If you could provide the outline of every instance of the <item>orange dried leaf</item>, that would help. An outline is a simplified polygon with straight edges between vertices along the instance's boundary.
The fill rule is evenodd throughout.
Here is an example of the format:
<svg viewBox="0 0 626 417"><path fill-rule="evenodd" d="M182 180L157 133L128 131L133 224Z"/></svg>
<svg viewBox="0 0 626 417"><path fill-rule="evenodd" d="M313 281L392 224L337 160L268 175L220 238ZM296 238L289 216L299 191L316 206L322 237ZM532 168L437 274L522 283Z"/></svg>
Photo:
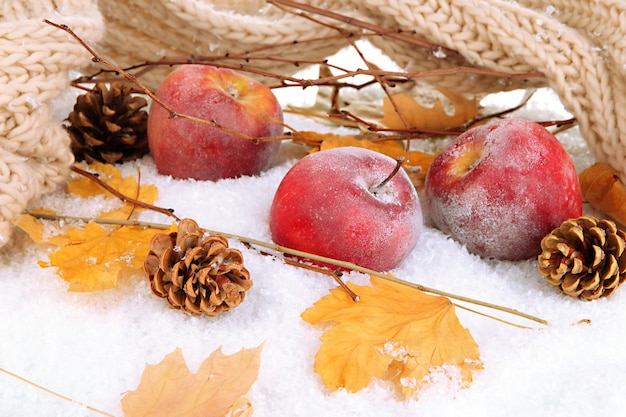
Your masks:
<svg viewBox="0 0 626 417"><path fill-rule="evenodd" d="M383 98L383 118L381 123L392 129L403 130L409 128L413 128L427 130L441 130L461 126L468 121L476 117L478 113L478 103L475 98L469 99L462 95L449 91L441 90L441 93L449 99L454 108L454 114L448 114L445 109L440 99L436 99L433 107L426 107L419 104L414 97L402 93ZM395 110L394 103L400 113ZM405 120L408 125L405 125Z"/></svg>
<svg viewBox="0 0 626 417"><path fill-rule="evenodd" d="M155 230L138 227L126 226L117 227L111 230L92 222L81 228L68 229L65 239L68 243L49 255L49 262L38 262L41 267L58 267L58 274L69 283L68 291L90 291L108 289L116 287L119 272L124 268L137 269L142 267L145 256L148 252L151 238L155 234ZM177 229L173 224L167 234Z"/></svg>
<svg viewBox="0 0 626 417"><path fill-rule="evenodd" d="M606 163L596 163L582 172L579 176L581 191L583 199L590 203L593 208L607 215L622 225L626 225L626 188L620 179L619 172Z"/></svg>
<svg viewBox="0 0 626 417"><path fill-rule="evenodd" d="M89 165L89 170L97 173L100 180L101 180L120 193L149 204L154 204L158 195L158 190L156 186L152 185L139 185L136 178L132 176L123 177L120 171L114 165L95 162ZM82 176L72 180L67 183L67 188L70 193L86 198L101 195L110 198L116 198L90 179ZM101 216L110 219L127 219L133 211L142 209L129 203L120 208L101 214Z"/></svg>
<svg viewBox="0 0 626 417"><path fill-rule="evenodd" d="M354 146L369 149L386 155L395 159L399 156L405 156L405 161L403 166L410 178L414 186L419 190L423 188L426 174L435 156L431 154L419 151L411 151L407 152L405 144L401 141L393 140L377 141L373 141L366 138L359 138L353 135L345 136L331 134L324 137L319 145L319 150L323 150L347 146Z"/></svg>
<svg viewBox="0 0 626 417"><path fill-rule="evenodd" d="M332 135L325 138L321 143L319 149L322 150L350 146L368 149L394 157L397 155L404 154L405 150L404 143L397 141L390 140L388 141L379 141L375 142L366 138L361 138L351 135L342 136L340 135Z"/></svg>
<svg viewBox="0 0 626 417"><path fill-rule="evenodd" d="M460 368L464 385L472 381L472 371L482 368L478 347L468 330L461 326L456 316L453 304L446 297L434 296L379 278L371 277L372 286L359 286L348 284L360 297L360 302L354 302L345 291L339 288L334 289L302 314L302 318L311 324L328 323L334 324L320 338L323 343L316 356L315 371L320 374L325 385L334 391L340 388L355 392L367 386L372 378L392 374L387 372L389 368L400 369L399 373L392 373L396 384L406 398L413 397L426 380L431 368L446 365L454 365Z"/></svg>
<svg viewBox="0 0 626 417"><path fill-rule="evenodd" d="M26 232L33 241L38 244L44 243L45 228L41 221L31 215L27 214L22 214L12 223L21 229Z"/></svg>
<svg viewBox="0 0 626 417"><path fill-rule="evenodd" d="M241 397L248 392L258 376L262 346L251 349L244 349L232 355L224 355L220 349L213 352L200 366L196 374L192 374L187 367L180 348L167 355L159 365L147 365L137 389L126 394L121 401L124 417L199 417L250 416L252 409L250 402Z"/></svg>
<svg viewBox="0 0 626 417"><path fill-rule="evenodd" d="M354 135L339 135L331 133L322 133L311 131L293 131L293 141L297 143L301 143L309 146L314 147L313 151L318 151L322 143L327 140L336 140L334 141L351 140L357 137Z"/></svg>

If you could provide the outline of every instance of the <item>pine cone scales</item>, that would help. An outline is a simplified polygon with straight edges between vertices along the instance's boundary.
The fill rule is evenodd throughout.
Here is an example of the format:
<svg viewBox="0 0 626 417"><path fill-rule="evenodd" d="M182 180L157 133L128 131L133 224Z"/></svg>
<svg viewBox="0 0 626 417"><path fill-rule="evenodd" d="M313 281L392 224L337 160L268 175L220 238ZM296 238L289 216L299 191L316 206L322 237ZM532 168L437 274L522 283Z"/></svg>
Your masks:
<svg viewBox="0 0 626 417"><path fill-rule="evenodd" d="M609 220L600 220L591 216L584 216L579 218L567 220L558 228L554 230L541 241L542 252L538 258L538 268L540 273L545 276L549 283L560 288L562 292L570 296L590 300L608 296L613 293L626 278L626 233L616 227L615 223Z"/></svg>
<svg viewBox="0 0 626 417"><path fill-rule="evenodd" d="M73 110L66 119L70 124L66 127L70 135L72 151L78 161L113 163L137 159L149 152L147 137L147 112L143 109L148 103L143 97L132 94L137 92L132 84L128 82L114 82L108 89L105 83L97 83L93 89L87 93L78 97Z"/></svg>
<svg viewBox="0 0 626 417"><path fill-rule="evenodd" d="M190 219L185 219L180 222L178 231L169 235L159 233L153 237L150 246L150 252L144 263L144 268L150 280L153 293L165 299L172 308L180 309L196 315L203 314L214 316L237 306L244 300L246 292L252 285L248 271L243 265L243 257L240 251L228 247L227 238L221 235L205 235L204 230L198 227L197 223Z"/></svg>

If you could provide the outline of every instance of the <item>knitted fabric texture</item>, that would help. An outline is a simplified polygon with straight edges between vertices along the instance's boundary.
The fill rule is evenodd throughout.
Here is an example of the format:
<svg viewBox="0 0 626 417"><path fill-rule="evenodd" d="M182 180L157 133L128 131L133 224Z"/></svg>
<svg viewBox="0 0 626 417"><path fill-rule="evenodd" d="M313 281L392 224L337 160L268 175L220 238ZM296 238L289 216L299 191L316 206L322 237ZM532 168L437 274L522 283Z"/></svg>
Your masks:
<svg viewBox="0 0 626 417"><path fill-rule="evenodd" d="M429 78L429 82L438 87L454 86L455 90L478 94L547 84L556 91L565 106L578 120L581 132L597 160L609 163L621 172L622 179L626 181L626 112L622 111L626 100L626 4L621 0L519 0L515 2L503 0L344 0L340 2L320 0L301 1L390 29L415 30L415 36L442 47L445 55L396 39L373 37L369 38L401 67L410 72L468 66L506 72L542 72L545 78L503 80L487 76ZM336 35L336 31L259 0L177 0L101 0L99 4L107 22L107 32L102 45L106 56L113 57L123 66L145 61L177 56L221 54L231 51L240 52L266 46L285 44L283 48L271 49L271 55L320 60L347 46L345 39L331 39L316 43L289 43L299 40ZM293 65L269 62L273 71L294 72ZM358 31L357 27L330 20L335 25ZM158 74L145 82L156 85Z"/></svg>
<svg viewBox="0 0 626 417"><path fill-rule="evenodd" d="M101 16L95 4L85 0L36 0L32 1L4 1L0 9L0 246L5 245L10 239L13 221L29 203L65 180L73 161L68 134L51 114L49 102L67 89L69 82L69 70L89 62L89 56L81 46L68 37L66 33L42 21L46 18L56 22L68 24L89 40L99 39L104 29Z"/></svg>

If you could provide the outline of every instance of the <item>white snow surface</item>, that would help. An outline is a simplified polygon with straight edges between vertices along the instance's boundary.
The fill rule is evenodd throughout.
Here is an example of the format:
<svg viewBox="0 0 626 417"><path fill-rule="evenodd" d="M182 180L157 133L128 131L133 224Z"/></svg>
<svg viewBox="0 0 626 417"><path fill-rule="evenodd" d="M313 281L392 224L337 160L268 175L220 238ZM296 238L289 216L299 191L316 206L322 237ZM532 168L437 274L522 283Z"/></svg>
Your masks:
<svg viewBox="0 0 626 417"><path fill-rule="evenodd" d="M510 307L549 320L550 327L503 314L498 316L532 328L521 329L457 308L461 323L468 328L478 344L485 369L475 373L473 383L463 389L455 369L434 369L428 386L415 399L403 400L389 382L376 379L358 393L331 392L312 369L323 329L304 322L299 315L336 285L330 277L292 267L231 240L231 245L242 250L254 284L242 306L215 318L193 317L168 308L165 301L152 295L146 278L140 274L122 277L117 289L88 293L70 293L53 268L39 268L37 260L46 260L50 248L36 245L18 230L11 245L0 251L0 366L60 394L116 416L122 416L120 400L125 393L136 388L146 364L155 364L179 346L193 373L204 358L221 346L226 354L264 344L259 376L246 397L253 403L255 417L294 416L304 417L335 416L493 416L608 417L624 415L626 374L626 288L605 299L587 303L563 295L544 280L536 270L536 260L505 262L484 260L467 253L466 249L435 229L426 227L415 249L393 273L400 278L442 290ZM120 166L125 175L134 175L139 164L143 184L156 184L159 190L158 206L173 208L179 216L194 218L202 227L270 241L268 215L274 192L284 174L305 151L301 146L285 143L274 165L260 176L210 182L178 180L158 175L150 157ZM68 402L0 372L0 416L97 416L77 403ZM67 214L92 216L109 203L100 198L83 202L60 189L34 203ZM535 96L520 116L545 120L566 115L554 93L546 89ZM575 128L560 135L580 171L594 161ZM288 116L288 123L302 130L330 129L306 120ZM515 102L510 95L489 97L483 104L492 105ZM145 221L170 222L158 213L145 212L140 216ZM369 278L357 273L346 274L345 279L365 286Z"/></svg>

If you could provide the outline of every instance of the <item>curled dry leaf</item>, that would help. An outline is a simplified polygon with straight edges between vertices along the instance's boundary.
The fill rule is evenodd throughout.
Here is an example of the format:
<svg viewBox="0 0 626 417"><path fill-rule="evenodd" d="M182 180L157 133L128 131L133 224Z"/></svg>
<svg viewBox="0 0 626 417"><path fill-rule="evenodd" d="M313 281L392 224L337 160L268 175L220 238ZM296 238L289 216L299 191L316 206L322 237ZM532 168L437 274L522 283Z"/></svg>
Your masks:
<svg viewBox="0 0 626 417"><path fill-rule="evenodd" d="M478 115L478 103L475 98L469 99L460 94L455 93L447 90L439 90L451 103L454 108L454 114L448 114L439 98L436 99L433 107L426 107L419 104L414 97L402 93L383 98L383 118L381 123L392 129L403 130L412 128L432 131L448 129L461 126ZM396 111L396 107L399 110L400 114Z"/></svg>
<svg viewBox="0 0 626 417"><path fill-rule="evenodd" d="M432 368L453 365L460 368L464 386L472 381L472 371L482 368L478 347L468 330L459 323L452 303L445 297L429 295L380 278L371 277L372 287L347 284L360 296L360 302L354 302L344 290L338 288L331 290L331 294L324 297L303 313L302 318L311 324L330 323L334 324L321 337L322 344L316 356L315 370L321 377L325 385L333 391L342 388L355 392L367 386L373 377L390 376L406 398L413 397L426 380ZM387 372L391 368L399 372Z"/></svg>
<svg viewBox="0 0 626 417"><path fill-rule="evenodd" d="M581 191L583 199L590 203L593 208L610 217L622 225L626 225L626 188L620 179L619 172L606 163L596 163L582 172L579 176Z"/></svg>
<svg viewBox="0 0 626 417"><path fill-rule="evenodd" d="M243 398L257 378L260 365L260 357L263 344L253 349L244 349L232 355L223 355L221 348L213 352L200 366L195 375L190 372L183 357L181 349L177 348L156 365L147 365L136 390L128 392L121 400L122 409L125 417L215 417L236 416L243 417L252 415L252 406L249 401Z"/></svg>

